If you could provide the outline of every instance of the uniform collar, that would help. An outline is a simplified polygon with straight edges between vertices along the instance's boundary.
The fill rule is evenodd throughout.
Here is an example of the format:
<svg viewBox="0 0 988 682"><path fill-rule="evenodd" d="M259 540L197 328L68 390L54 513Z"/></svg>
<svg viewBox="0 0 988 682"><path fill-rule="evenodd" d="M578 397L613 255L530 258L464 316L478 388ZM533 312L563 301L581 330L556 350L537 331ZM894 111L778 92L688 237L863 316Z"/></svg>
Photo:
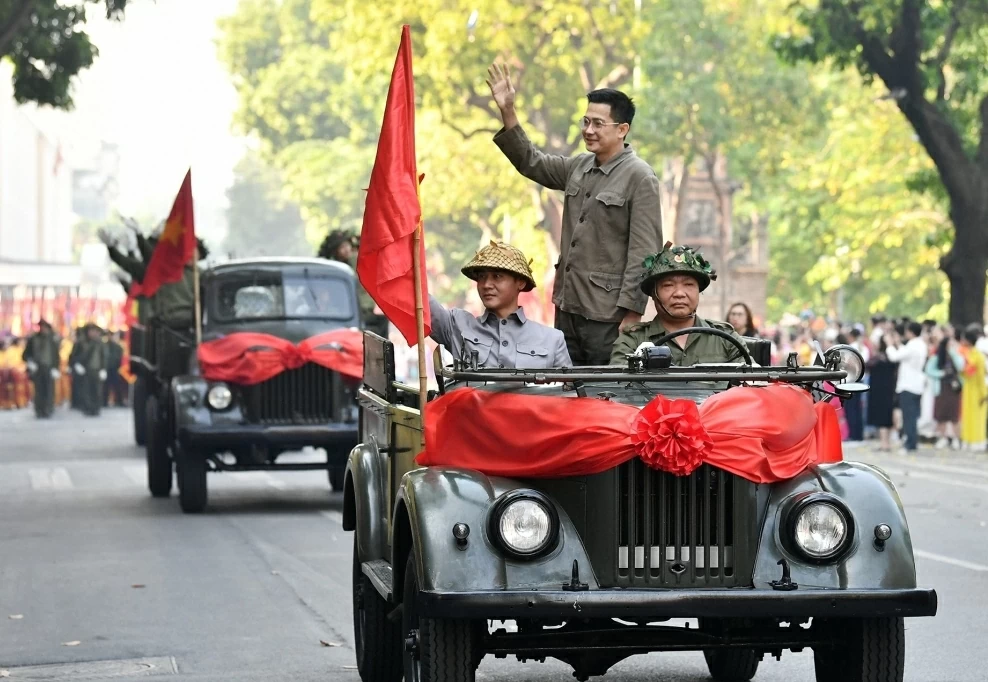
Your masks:
<svg viewBox="0 0 988 682"><path fill-rule="evenodd" d="M523 307L519 307L516 311L509 315L507 319L515 318L520 324L524 325L528 321L523 311ZM486 310L479 319L481 323L486 325L492 318L496 323L497 317L491 310Z"/></svg>
<svg viewBox="0 0 988 682"><path fill-rule="evenodd" d="M618 164L635 154L629 143L624 143L624 147L622 151L607 162L599 167L595 165L595 155L589 154L587 160L584 162L582 171L585 173L589 172L596 167L607 176Z"/></svg>
<svg viewBox="0 0 988 682"><path fill-rule="evenodd" d="M657 316L649 323L648 332L649 340L654 341L667 333L667 331L662 324L661 320ZM674 338L672 341L673 345L683 350L693 344L699 335L693 334L689 334L685 348L676 343ZM701 316L696 315L692 327L701 327L705 328L711 326Z"/></svg>

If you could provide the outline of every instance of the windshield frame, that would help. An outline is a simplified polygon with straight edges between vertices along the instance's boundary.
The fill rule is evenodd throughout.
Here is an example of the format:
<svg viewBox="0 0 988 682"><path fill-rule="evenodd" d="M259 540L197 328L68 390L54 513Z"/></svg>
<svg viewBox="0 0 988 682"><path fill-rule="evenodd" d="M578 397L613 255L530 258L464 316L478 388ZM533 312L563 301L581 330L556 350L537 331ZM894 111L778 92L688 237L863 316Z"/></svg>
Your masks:
<svg viewBox="0 0 988 682"><path fill-rule="evenodd" d="M204 303L204 321L217 325L238 325L276 321L307 322L315 321L350 322L358 318L359 309L352 277L334 270L320 268L312 269L307 267L300 269L296 268L286 269L272 268L241 270L213 274L210 278ZM290 314L262 315L246 317L226 316L220 314L219 295L221 289L234 283L241 288L249 286L276 287L280 290L282 308L285 303L285 279L291 287L305 285L307 281L337 280L347 292L348 314L310 314L304 315Z"/></svg>

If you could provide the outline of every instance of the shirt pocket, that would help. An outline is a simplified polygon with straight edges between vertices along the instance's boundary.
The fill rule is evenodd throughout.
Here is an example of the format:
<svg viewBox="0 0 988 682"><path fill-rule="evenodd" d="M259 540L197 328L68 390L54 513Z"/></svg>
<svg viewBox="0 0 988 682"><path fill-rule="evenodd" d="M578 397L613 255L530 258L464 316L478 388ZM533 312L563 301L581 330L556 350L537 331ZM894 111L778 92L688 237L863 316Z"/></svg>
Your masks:
<svg viewBox="0 0 988 682"><path fill-rule="evenodd" d="M613 292L615 299L621 289L623 277L621 274L616 274L600 272L591 272L589 278L591 283L609 294Z"/></svg>
<svg viewBox="0 0 988 682"><path fill-rule="evenodd" d="M516 348L516 361L515 365L517 369L540 369L547 368L549 357L549 349L544 346L522 344L518 344Z"/></svg>
<svg viewBox="0 0 988 682"><path fill-rule="evenodd" d="M476 351L478 358L478 367L490 367L491 351L493 343L493 339L488 337L464 334L463 339L463 357L460 359L467 364L471 363L472 352Z"/></svg>

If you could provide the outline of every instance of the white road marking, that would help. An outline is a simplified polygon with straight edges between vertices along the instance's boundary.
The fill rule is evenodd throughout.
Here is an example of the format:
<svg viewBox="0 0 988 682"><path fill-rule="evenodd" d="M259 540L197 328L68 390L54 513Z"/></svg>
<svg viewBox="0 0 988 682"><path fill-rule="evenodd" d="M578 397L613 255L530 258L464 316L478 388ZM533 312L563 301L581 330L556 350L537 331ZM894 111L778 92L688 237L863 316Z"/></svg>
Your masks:
<svg viewBox="0 0 988 682"><path fill-rule="evenodd" d="M942 555L917 549L913 553L918 557L980 572L988 572L988 566Z"/></svg>
<svg viewBox="0 0 988 682"><path fill-rule="evenodd" d="M67 470L63 467L57 467L55 468L40 468L30 469L28 473L31 481L31 486L34 491L48 490L69 490L74 487Z"/></svg>
<svg viewBox="0 0 988 682"><path fill-rule="evenodd" d="M272 488L281 491L287 490L289 486L287 483L271 475L270 473L264 472L266 480L267 485Z"/></svg>
<svg viewBox="0 0 988 682"><path fill-rule="evenodd" d="M959 474L963 476L970 476L988 478L988 469L980 469L922 461L917 461L910 459L893 459L883 458L882 461L887 463L894 468L899 467L951 474Z"/></svg>
<svg viewBox="0 0 988 682"><path fill-rule="evenodd" d="M143 487L147 484L147 473L146 466L136 465L129 465L124 467L124 472L127 478L136 485Z"/></svg>
<svg viewBox="0 0 988 682"><path fill-rule="evenodd" d="M341 512L336 510L329 510L320 512L323 516L329 519L338 525L342 526L343 521L343 517Z"/></svg>
<svg viewBox="0 0 988 682"><path fill-rule="evenodd" d="M974 483L944 476L920 471L910 471L903 469L897 469L882 467L885 472L891 475L931 481L963 488L978 490L984 492L988 492L988 484L984 483Z"/></svg>

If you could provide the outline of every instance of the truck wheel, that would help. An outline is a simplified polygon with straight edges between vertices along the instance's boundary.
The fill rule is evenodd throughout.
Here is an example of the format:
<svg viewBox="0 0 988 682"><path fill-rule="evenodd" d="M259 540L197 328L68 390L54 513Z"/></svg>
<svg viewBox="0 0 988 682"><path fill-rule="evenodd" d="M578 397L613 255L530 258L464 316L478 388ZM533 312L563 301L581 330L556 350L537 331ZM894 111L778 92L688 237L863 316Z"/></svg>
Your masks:
<svg viewBox="0 0 988 682"><path fill-rule="evenodd" d="M331 487L334 492L343 492L344 486L345 468L341 467L336 467L328 469L328 479Z"/></svg>
<svg viewBox="0 0 988 682"><path fill-rule="evenodd" d="M755 676L761 657L755 650L746 648L731 649L703 650L710 675L717 682L747 682Z"/></svg>
<svg viewBox="0 0 988 682"><path fill-rule="evenodd" d="M165 442L164 434L159 421L158 402L156 396L151 396L146 399L145 410L146 440L146 457L148 476L148 487L153 497L169 497L172 487L173 471L172 462L169 456Z"/></svg>
<svg viewBox="0 0 988 682"><path fill-rule="evenodd" d="M208 498L207 479L207 464L205 458L195 453L180 452L177 468L180 506L184 513L201 513L206 507Z"/></svg>
<svg viewBox="0 0 988 682"><path fill-rule="evenodd" d="M822 647L814 650L815 669L817 682L902 682L904 674L905 642L903 619L894 617L828 621L824 626L834 634L832 647Z"/></svg>
<svg viewBox="0 0 988 682"><path fill-rule="evenodd" d="M476 650L478 643L473 625L469 620L420 618L417 611L418 589L413 550L409 555L405 571L402 616L402 632L404 636L404 682L475 682L476 667L481 657Z"/></svg>
<svg viewBox="0 0 988 682"><path fill-rule="evenodd" d="M146 408L147 396L145 380L142 376L138 376L132 386L131 402L133 415L134 435L135 441L137 445L142 446L146 444L147 423L146 418Z"/></svg>
<svg viewBox="0 0 988 682"><path fill-rule="evenodd" d="M362 682L401 682L403 671L401 621L389 619L389 603L381 597L371 582L363 573L357 549L356 532L354 538L352 581L353 601L354 637L358 670Z"/></svg>

